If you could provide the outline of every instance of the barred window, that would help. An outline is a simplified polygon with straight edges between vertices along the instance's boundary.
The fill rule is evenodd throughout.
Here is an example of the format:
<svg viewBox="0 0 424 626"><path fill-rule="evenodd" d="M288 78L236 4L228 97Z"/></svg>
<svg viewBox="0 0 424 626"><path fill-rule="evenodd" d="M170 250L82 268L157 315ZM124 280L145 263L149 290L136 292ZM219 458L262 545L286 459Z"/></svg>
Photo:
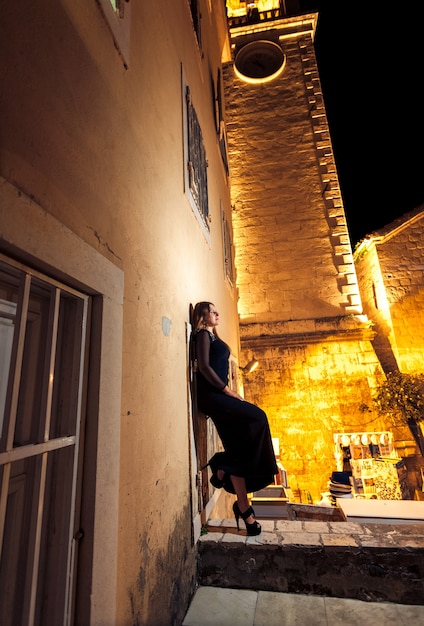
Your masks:
<svg viewBox="0 0 424 626"><path fill-rule="evenodd" d="M113 38L113 44L121 56L125 68L128 68L129 62L130 38L131 14L131 7L130 3L123 0L97 0L101 12L109 28Z"/></svg>
<svg viewBox="0 0 424 626"><path fill-rule="evenodd" d="M199 47L201 46L201 16L199 4L199 0L190 0L190 7L194 29Z"/></svg>
<svg viewBox="0 0 424 626"><path fill-rule="evenodd" d="M0 623L5 626L16 624L64 624L64 617L71 606L78 551L78 539L74 533L80 523L79 515L81 490L78 481L84 439L85 417L84 409L88 350L89 296L14 262L0 260L0 512L0 535L3 539L0 563L0 585L2 596L0 604Z"/></svg>
<svg viewBox="0 0 424 626"><path fill-rule="evenodd" d="M215 109L216 115L216 124L220 153L227 177L229 173L226 131L224 117L224 105L222 91L222 77L221 70L218 68L217 78L217 82L216 105Z"/></svg>
<svg viewBox="0 0 424 626"><path fill-rule="evenodd" d="M221 210L222 231L223 245L224 269L224 274L226 279L232 287L235 283L234 257L233 250L232 233L230 225L227 219L223 210Z"/></svg>
<svg viewBox="0 0 424 626"><path fill-rule="evenodd" d="M209 222L208 190L206 153L203 141L203 136L197 115L191 101L190 91L187 86L186 91L187 121L187 138L188 158L187 162L188 180L189 189L194 203L208 231L210 231Z"/></svg>

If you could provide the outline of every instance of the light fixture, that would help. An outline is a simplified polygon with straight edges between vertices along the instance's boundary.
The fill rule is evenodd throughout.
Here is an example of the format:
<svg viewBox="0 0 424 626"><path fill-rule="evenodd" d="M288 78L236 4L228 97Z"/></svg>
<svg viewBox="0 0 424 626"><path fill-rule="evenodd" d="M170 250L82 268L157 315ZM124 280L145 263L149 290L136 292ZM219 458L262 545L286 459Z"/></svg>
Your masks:
<svg viewBox="0 0 424 626"><path fill-rule="evenodd" d="M239 366L239 369L246 375L247 375L253 372L259 365L259 361L258 361L254 358L253 358L243 367Z"/></svg>

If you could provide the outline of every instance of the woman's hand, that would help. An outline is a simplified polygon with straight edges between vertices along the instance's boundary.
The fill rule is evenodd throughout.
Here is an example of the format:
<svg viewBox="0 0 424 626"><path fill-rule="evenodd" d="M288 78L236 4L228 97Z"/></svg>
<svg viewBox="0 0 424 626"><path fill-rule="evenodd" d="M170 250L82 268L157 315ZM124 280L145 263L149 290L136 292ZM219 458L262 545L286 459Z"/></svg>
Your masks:
<svg viewBox="0 0 424 626"><path fill-rule="evenodd" d="M231 389L228 385L226 385L223 390L223 394L224 392L227 396L232 397L238 399L242 401L245 401L245 399L236 392Z"/></svg>

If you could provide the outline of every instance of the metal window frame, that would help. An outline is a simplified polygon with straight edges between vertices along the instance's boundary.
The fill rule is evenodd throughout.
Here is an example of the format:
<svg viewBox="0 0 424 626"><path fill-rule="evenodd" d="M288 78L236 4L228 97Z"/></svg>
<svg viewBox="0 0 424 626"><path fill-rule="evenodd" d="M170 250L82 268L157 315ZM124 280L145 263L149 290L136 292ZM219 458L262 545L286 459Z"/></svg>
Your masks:
<svg viewBox="0 0 424 626"><path fill-rule="evenodd" d="M3 468L0 496L0 558L1 558L9 492L9 486L12 462L33 458L37 459L35 466L32 510L37 512L34 517L36 523L30 529L30 548L27 558L25 594L22 626L33 626L35 622L44 503L49 454L64 448L73 447L73 462L71 470L71 489L68 514L68 542L66 558L66 578L63 582L64 587L63 624L71 624L74 574L71 570L74 564L75 548L74 534L79 457L79 448L81 417L83 394L89 296L31 269L0 254L0 260L19 271L23 275L19 285L16 318L16 329L14 333L12 351L9 370L11 375L5 411L7 433L0 454L0 464ZM50 289L51 295L48 316L48 328L47 355L43 378L45 382L43 402L44 412L44 427L42 441L28 445L14 446L14 434L16 425L25 340L31 289L34 280L40 281ZM80 339L79 360L77 364L78 394L74 419L75 425L75 435L49 438L51 420L53 385L57 347L61 294L71 295L77 298L81 305L80 317L81 327L78 331Z"/></svg>

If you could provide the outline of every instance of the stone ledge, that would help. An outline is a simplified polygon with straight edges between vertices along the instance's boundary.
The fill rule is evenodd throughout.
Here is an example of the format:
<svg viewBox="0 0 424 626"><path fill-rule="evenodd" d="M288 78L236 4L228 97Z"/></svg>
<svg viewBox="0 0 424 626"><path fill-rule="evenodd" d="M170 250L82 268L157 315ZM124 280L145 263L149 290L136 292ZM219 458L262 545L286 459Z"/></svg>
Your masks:
<svg viewBox="0 0 424 626"><path fill-rule="evenodd" d="M237 532L235 520L210 520L207 533L200 538L198 543L199 585L314 595L405 604L424 604L423 590L424 578L424 525L357 524L344 522L322 522L271 520L261 520L263 531L259 537L248 537L244 531Z"/></svg>

